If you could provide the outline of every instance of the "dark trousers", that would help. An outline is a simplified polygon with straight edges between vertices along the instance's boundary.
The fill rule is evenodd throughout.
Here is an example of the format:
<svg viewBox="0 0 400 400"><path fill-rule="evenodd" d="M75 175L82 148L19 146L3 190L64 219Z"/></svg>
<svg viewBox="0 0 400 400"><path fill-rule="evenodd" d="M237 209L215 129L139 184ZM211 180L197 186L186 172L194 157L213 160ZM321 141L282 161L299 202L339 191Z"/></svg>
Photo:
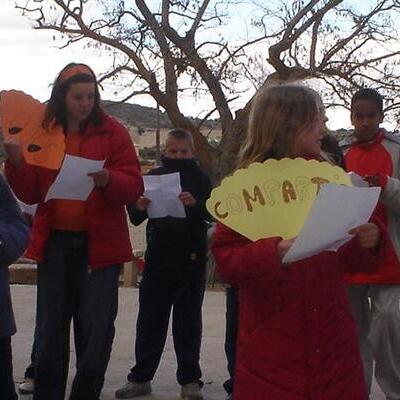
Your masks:
<svg viewBox="0 0 400 400"><path fill-rule="evenodd" d="M172 326L174 346L177 358L177 381L181 385L193 382L200 382L201 372L199 363L202 331L202 317L201 310L203 301L205 285L205 264L197 265L195 270L182 266L176 269L167 267L161 268L151 265L146 265L139 291L139 311L137 323L135 351L136 363L128 377L128 381L143 382L152 380L158 367L165 344L171 310L173 306L173 315Z"/></svg>
<svg viewBox="0 0 400 400"><path fill-rule="evenodd" d="M0 337L0 400L17 400L18 398L16 393L15 388L13 377L12 353L11 344L11 337Z"/></svg>
<svg viewBox="0 0 400 400"><path fill-rule="evenodd" d="M36 349L38 345L39 335L39 329L38 327L40 323L39 321L41 312L42 312L40 306L38 299L38 295L37 297L36 304L36 310L35 327L31 352L31 356L30 357L31 361L29 365L27 367L25 371L24 378L27 379L35 379L35 367L36 353Z"/></svg>
<svg viewBox="0 0 400 400"><path fill-rule="evenodd" d="M238 326L238 316L239 312L238 297L237 291L234 287L230 287L226 289L226 324L225 347L225 354L226 354L228 370L230 378L223 385L227 393L229 394L233 393L234 374L236 353L236 345Z"/></svg>
<svg viewBox="0 0 400 400"><path fill-rule="evenodd" d="M85 233L58 231L52 231L45 252L44 260L38 267L38 301L41 306L41 314L38 320L38 340L36 345L35 384L34 400L64 400L69 362L70 322L73 318L76 356L76 372L71 391L70 400L98 400L104 381L104 377L110 356L115 331L114 324L118 307L118 281L120 270L120 265L109 266L92 272L88 271L87 252L87 238Z"/></svg>
<svg viewBox="0 0 400 400"><path fill-rule="evenodd" d="M34 338L32 346L31 355L31 361L29 365L27 367L24 374L24 378L27 379L35 379L35 364L36 354L35 356L36 350L36 340L35 336L36 336L34 333Z"/></svg>

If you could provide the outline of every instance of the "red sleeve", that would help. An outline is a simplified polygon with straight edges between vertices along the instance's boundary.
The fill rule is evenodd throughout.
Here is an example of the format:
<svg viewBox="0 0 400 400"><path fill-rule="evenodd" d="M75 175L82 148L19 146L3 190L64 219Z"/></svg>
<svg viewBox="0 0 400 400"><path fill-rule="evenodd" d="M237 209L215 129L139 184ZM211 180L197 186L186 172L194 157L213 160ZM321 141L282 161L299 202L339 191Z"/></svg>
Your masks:
<svg viewBox="0 0 400 400"><path fill-rule="evenodd" d="M41 192L38 180L37 167L28 164L23 160L21 165L16 169L8 160L5 163L5 173L8 182L16 196L23 202L27 204L36 204L43 200L44 196Z"/></svg>
<svg viewBox="0 0 400 400"><path fill-rule="evenodd" d="M369 272L378 268L381 261L389 252L395 252L393 245L388 235L386 227L378 220L374 219L372 222L376 224L379 227L381 234L380 242L377 248L369 249L362 248L359 244L356 238L354 238L341 247L338 251L339 262L345 272L350 273Z"/></svg>
<svg viewBox="0 0 400 400"><path fill-rule="evenodd" d="M263 239L253 242L221 224L217 224L216 232L215 232L212 245L212 251L216 261L218 273L224 281L235 286L242 286L252 279L267 278L271 278L275 279L283 274L282 265L278 255L277 245L281 238L274 237L274 238Z"/></svg>
<svg viewBox="0 0 400 400"><path fill-rule="evenodd" d="M111 142L112 148L111 153L112 155L110 160L107 160L105 167L109 170L110 176L109 184L103 189L101 189L109 202L121 204L125 205L131 203L135 203L143 192L143 181L140 170L140 167L134 146L127 130L118 124L115 128Z"/></svg>

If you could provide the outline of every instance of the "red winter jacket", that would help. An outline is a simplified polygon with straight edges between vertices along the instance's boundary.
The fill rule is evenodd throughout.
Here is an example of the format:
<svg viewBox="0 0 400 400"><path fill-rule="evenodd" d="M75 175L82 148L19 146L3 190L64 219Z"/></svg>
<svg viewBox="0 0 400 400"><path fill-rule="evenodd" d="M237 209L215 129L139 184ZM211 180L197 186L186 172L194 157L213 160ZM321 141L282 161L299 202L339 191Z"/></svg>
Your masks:
<svg viewBox="0 0 400 400"><path fill-rule="evenodd" d="M325 252L283 267L278 257L277 244L281 238L263 239L253 242L222 225L218 225L214 238L212 248L222 280L237 287L239 292L239 327L236 357L234 400L367 400L367 396L362 365L358 350L356 328L348 304L347 296L343 281L343 269L350 270L354 266L361 265L365 268L373 268L379 255L374 251L363 250L353 238L337 252ZM380 250L390 244L382 241Z"/></svg>
<svg viewBox="0 0 400 400"><path fill-rule="evenodd" d="M400 170L399 166L400 156L400 140L381 129L373 141L366 143L354 142L349 148L345 150L345 162L347 171L353 171L362 176L379 174L384 177L387 182L381 193L380 200L374 212L374 217L379 219L387 228L391 240L394 246L390 251L383 255L377 270L371 273L347 274L345 278L346 282L352 284L400 284L400 265L399 261L400 251Z"/></svg>
<svg viewBox="0 0 400 400"><path fill-rule="evenodd" d="M102 126L89 125L81 141L79 156L94 160L106 160L104 167L108 169L110 176L109 184L103 189L95 188L86 200L87 210L88 240L89 264L90 268L94 269L128 261L133 258L125 210L125 205L136 201L143 191L143 182L141 177L139 164L133 144L127 130L115 120L108 116L104 115ZM7 161L5 170L7 178L16 196L25 203L30 204L38 203L38 207L33 223L30 242L25 256L41 262L50 231L48 217L48 203L43 202L50 186L56 178L58 171L51 170L23 163L17 170Z"/></svg>

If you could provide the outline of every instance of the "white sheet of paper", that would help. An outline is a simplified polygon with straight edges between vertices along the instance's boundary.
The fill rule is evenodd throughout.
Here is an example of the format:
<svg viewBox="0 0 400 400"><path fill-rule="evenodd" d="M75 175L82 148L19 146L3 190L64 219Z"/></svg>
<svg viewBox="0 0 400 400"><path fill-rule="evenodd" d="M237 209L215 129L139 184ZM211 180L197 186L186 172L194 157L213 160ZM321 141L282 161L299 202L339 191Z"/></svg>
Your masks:
<svg viewBox="0 0 400 400"><path fill-rule="evenodd" d="M29 205L22 202L18 202L20 203L20 207L23 213L27 214L33 217L35 214L37 210L38 204Z"/></svg>
<svg viewBox="0 0 400 400"><path fill-rule="evenodd" d="M186 214L185 209L182 203L179 199L178 196L182 191L180 183L180 177L179 173L170 173L172 174L158 175L148 175L143 177L145 190L144 196L151 200L147 212L149 218L160 218L168 216L179 218L185 218Z"/></svg>
<svg viewBox="0 0 400 400"><path fill-rule="evenodd" d="M86 174L99 171L103 168L105 160L92 160L66 154L60 170L55 180L51 186L46 196L45 201L52 199L86 200L94 187L93 179Z"/></svg>
<svg viewBox="0 0 400 400"><path fill-rule="evenodd" d="M347 173L350 177L353 186L360 187L369 187L369 185L361 176L356 173L352 172Z"/></svg>
<svg viewBox="0 0 400 400"><path fill-rule="evenodd" d="M380 188L376 187L354 187L332 184L327 184L322 186L320 191L313 205L301 231L292 246L283 258L283 263L288 263L303 259L317 254L326 250L335 251L353 237L347 233L349 230L363 224L367 223L375 208L379 198L380 192Z"/></svg>

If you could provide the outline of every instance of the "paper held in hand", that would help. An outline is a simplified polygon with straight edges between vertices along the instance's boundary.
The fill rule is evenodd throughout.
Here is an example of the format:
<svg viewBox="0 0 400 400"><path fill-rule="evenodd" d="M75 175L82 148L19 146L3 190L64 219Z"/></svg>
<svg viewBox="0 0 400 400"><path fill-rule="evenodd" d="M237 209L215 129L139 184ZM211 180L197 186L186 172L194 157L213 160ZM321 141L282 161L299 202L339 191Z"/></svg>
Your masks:
<svg viewBox="0 0 400 400"><path fill-rule="evenodd" d="M292 246L283 258L283 263L288 263L307 258L327 250L335 251L353 237L347 233L351 229L364 224L368 222L375 208L378 201L381 189L377 187L354 187L332 184L327 184L322 186L317 197L314 202L302 228Z"/></svg>
<svg viewBox="0 0 400 400"><path fill-rule="evenodd" d="M66 154L61 168L55 180L51 186L46 196L45 201L52 199L81 200L85 202L94 187L93 178L89 177L88 173L100 171L103 167L105 160L98 161L70 155Z"/></svg>
<svg viewBox="0 0 400 400"><path fill-rule="evenodd" d="M143 177L145 189L144 196L151 200L151 201L147 209L148 218L160 218L168 216L179 218L185 218L186 214L184 206L178 197L182 191L180 183L180 177L179 173L170 173L172 174L158 175L148 175Z"/></svg>
<svg viewBox="0 0 400 400"><path fill-rule="evenodd" d="M358 187L369 187L369 185L361 176L356 173L352 172L347 173L350 177L353 186Z"/></svg>

